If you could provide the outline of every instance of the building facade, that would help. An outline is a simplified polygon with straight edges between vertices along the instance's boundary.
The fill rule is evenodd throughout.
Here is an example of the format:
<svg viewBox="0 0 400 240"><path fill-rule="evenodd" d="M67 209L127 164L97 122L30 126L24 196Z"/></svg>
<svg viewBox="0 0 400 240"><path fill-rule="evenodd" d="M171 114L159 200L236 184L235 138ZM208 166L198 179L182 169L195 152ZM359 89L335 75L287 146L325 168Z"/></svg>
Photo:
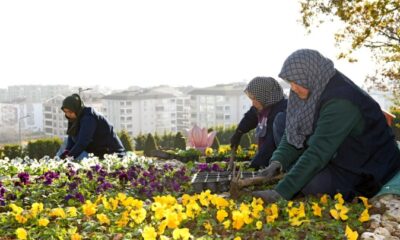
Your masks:
<svg viewBox="0 0 400 240"><path fill-rule="evenodd" d="M233 83L231 84L222 84L204 88L198 88L194 89L188 93L190 100L190 121L191 125L196 124L199 126L208 128L217 126L228 127L238 124L241 119L251 106L251 102L243 91L246 87L246 83Z"/></svg>
<svg viewBox="0 0 400 240"><path fill-rule="evenodd" d="M185 131L189 128L189 97L177 89L167 86L161 86L147 89L136 89L108 95L103 98L103 113L114 126L117 131L125 130L133 136L143 133L157 133Z"/></svg>
<svg viewBox="0 0 400 240"><path fill-rule="evenodd" d="M66 95L70 93L70 87L67 85L45 85L47 86L41 85L15 85L8 87L8 101L11 102L21 100L28 102L43 102L55 96L60 95Z"/></svg>

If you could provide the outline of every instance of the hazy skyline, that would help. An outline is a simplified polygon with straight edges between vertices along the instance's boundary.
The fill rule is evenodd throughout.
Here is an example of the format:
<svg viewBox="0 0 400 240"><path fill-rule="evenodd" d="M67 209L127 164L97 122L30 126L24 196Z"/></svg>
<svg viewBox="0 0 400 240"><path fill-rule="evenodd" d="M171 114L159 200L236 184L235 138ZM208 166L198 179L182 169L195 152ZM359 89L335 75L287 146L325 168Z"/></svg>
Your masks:
<svg viewBox="0 0 400 240"><path fill-rule="evenodd" d="M125 88L133 85L145 87L167 84L173 86L188 86L203 87L223 83L248 81L257 76L271 76L276 78L285 59L290 53L299 48L314 48L333 60L337 68L361 85L367 73L372 73L374 66L369 57L363 56L358 63L354 64L336 60L336 56L339 51L335 49L333 35L337 27L333 24L314 31L311 35L307 35L305 29L297 22L300 18L300 7L297 1L290 0L272 1L237 1L233 0L213 1L190 1L184 0L158 1L154 0L144 1L58 1L50 0L46 1L0 1L0 89L10 85L31 84L66 84L74 86L83 86L99 85L114 88Z"/></svg>

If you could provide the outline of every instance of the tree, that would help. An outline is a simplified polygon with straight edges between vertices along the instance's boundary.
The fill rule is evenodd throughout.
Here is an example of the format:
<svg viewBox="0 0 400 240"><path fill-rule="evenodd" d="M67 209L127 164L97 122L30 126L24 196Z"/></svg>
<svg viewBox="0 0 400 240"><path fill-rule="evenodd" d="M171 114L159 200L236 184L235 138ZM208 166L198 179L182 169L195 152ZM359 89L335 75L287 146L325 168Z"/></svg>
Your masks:
<svg viewBox="0 0 400 240"><path fill-rule="evenodd" d="M380 67L377 72L367 78L367 82L371 83L380 89L385 90L391 89L396 100L400 95L400 0L377 0L373 1L363 0L356 0L352 1L344 0L300 0L301 5L302 23L306 29L310 30L312 26L318 26L328 20L338 20L344 23L344 27L335 34L335 38L337 45L343 50L339 54L339 58L347 59L351 62L356 60L351 54L362 47L370 49L377 64ZM350 42L350 46L345 46Z"/></svg>
<svg viewBox="0 0 400 240"><path fill-rule="evenodd" d="M175 134L174 144L174 148L177 149L185 150L186 148L186 141L182 134L180 133L182 132L177 132L176 136Z"/></svg>
<svg viewBox="0 0 400 240"><path fill-rule="evenodd" d="M118 134L119 137L126 151L134 151L133 142L132 138L126 130L121 130Z"/></svg>
<svg viewBox="0 0 400 240"><path fill-rule="evenodd" d="M134 138L135 144L135 149L139 151L144 150L144 146L146 141L146 136L141 133Z"/></svg>
<svg viewBox="0 0 400 240"><path fill-rule="evenodd" d="M158 149L154 138L152 134L150 132L147 136L144 147L144 155L147 156L151 156L153 151Z"/></svg>

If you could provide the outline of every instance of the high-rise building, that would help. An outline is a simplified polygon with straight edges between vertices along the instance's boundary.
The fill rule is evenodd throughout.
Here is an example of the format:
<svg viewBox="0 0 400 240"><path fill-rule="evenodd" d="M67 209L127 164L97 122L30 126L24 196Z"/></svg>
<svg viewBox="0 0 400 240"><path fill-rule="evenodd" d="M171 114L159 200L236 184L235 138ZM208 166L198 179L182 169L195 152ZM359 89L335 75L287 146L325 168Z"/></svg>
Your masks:
<svg viewBox="0 0 400 240"><path fill-rule="evenodd" d="M19 101L23 100L27 102L42 102L53 97L57 95L70 95L70 90L68 85L15 85L8 87L8 101L11 102Z"/></svg>
<svg viewBox="0 0 400 240"><path fill-rule="evenodd" d="M190 120L191 124L196 124L199 126L208 128L217 126L228 127L239 123L243 116L249 109L251 105L250 101L243 91L246 87L246 83L232 83L230 84L221 84L210 87L194 89L187 94L190 96Z"/></svg>
<svg viewBox="0 0 400 240"><path fill-rule="evenodd" d="M189 97L177 89L169 86L160 86L146 89L135 89L118 93L111 94L104 97L103 111L108 120L112 123L117 131L126 130L130 134L134 136L140 133L145 133L154 132L158 133L184 131L190 126L189 121Z"/></svg>

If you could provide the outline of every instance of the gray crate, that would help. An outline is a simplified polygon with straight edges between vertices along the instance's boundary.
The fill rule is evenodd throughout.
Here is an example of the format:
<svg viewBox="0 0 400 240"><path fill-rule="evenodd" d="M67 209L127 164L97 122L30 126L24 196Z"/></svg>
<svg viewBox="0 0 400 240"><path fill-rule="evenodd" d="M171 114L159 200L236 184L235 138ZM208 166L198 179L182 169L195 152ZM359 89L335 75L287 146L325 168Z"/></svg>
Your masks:
<svg viewBox="0 0 400 240"><path fill-rule="evenodd" d="M196 194L208 189L212 191L210 192L217 193L225 192L229 191L230 183L232 176L232 172L228 171L221 172L199 172L193 175L191 182L193 190ZM241 172L241 178L251 178L256 176L258 172Z"/></svg>

